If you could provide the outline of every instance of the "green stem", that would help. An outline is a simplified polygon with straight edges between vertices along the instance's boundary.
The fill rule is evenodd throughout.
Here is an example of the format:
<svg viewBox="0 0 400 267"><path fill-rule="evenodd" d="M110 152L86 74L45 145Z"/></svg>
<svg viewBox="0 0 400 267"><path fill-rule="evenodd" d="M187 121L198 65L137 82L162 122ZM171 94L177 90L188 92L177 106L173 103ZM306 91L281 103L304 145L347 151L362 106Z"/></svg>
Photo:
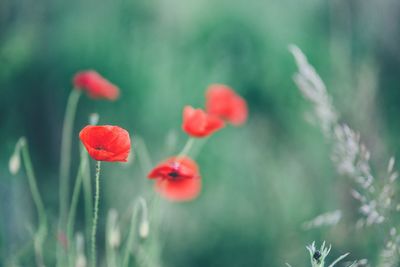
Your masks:
<svg viewBox="0 0 400 267"><path fill-rule="evenodd" d="M209 138L210 137L205 137L207 138L203 138L197 142L196 141L196 146L193 150L192 152L191 150L191 156L192 158L196 158L197 156L200 152L203 147L207 142Z"/></svg>
<svg viewBox="0 0 400 267"><path fill-rule="evenodd" d="M15 266L13 265L20 266L19 263L20 259L22 259L31 252L32 247L33 243L33 240L30 240L12 255L10 256L11 258L5 262L10 262L10 267L11 266ZM13 264L11 264L11 263L15 263ZM6 266L8 266L7 263Z"/></svg>
<svg viewBox="0 0 400 267"><path fill-rule="evenodd" d="M59 211L60 215L59 222L59 228L63 230L67 215L68 207L69 185L70 173L71 151L73 128L74 121L78 103L81 93L79 90L73 89L70 94L67 102L66 111L63 124L62 135L61 147L60 162L60 172L59 177L60 181L59 196Z"/></svg>
<svg viewBox="0 0 400 267"><path fill-rule="evenodd" d="M73 238L73 231L76 214L77 204L78 204L79 196L81 188L83 176L83 173L86 167L87 163L87 159L85 156L85 151L83 147L81 147L81 159L79 168L73 192L70 208L70 210L68 214L67 227L67 240L69 240L69 251L72 252L73 250L72 242ZM72 259L70 259L71 264L72 263Z"/></svg>
<svg viewBox="0 0 400 267"><path fill-rule="evenodd" d="M97 161L96 168L95 189L95 199L94 206L93 221L91 239L92 267L96 267L96 234L98 218L99 203L100 191L100 177L101 161Z"/></svg>
<svg viewBox="0 0 400 267"><path fill-rule="evenodd" d="M158 267L162 266L161 263L161 252L165 244L160 237L161 233L161 229L164 229L164 231L167 231L167 226L166 228L162 221L166 209L163 209L162 206L163 202L161 198L158 194L154 194L149 209L150 212L148 220L151 222L150 228L151 226L151 236L149 236L148 245L146 249L146 253L148 254L147 261L151 259L151 264L146 266L153 266Z"/></svg>
<svg viewBox="0 0 400 267"><path fill-rule="evenodd" d="M74 227L74 222L76 214L77 202L78 204L80 189L81 189L82 179L81 171L80 170L77 176L76 181L76 182L74 187L70 210L68 217L67 224L67 236L69 241L72 240L73 229Z"/></svg>
<svg viewBox="0 0 400 267"><path fill-rule="evenodd" d="M90 245L90 239L92 223L93 206L92 191L91 179L90 170L90 165L86 163L86 167L82 173L83 177L83 189L84 193L85 213L85 229L86 234L85 239L87 243L87 247L91 246ZM85 152L84 157L87 163L89 162L89 157L87 153L86 154Z"/></svg>
<svg viewBox="0 0 400 267"><path fill-rule="evenodd" d="M108 213L107 219L106 230L106 254L107 266L111 267L114 266L118 266L117 263L116 249L110 242L110 240L111 236L117 227L117 212L114 210L110 210Z"/></svg>
<svg viewBox="0 0 400 267"><path fill-rule="evenodd" d="M124 267L128 267L129 262L129 258L132 250L136 231L137 229L136 218L141 207L142 209L143 214L146 218L145 219L147 220L147 209L145 200L141 197L139 197L135 203L132 216L131 219L131 224L129 233L125 250L123 258L123 262L122 266Z"/></svg>
<svg viewBox="0 0 400 267"><path fill-rule="evenodd" d="M36 180L29 152L28 145L24 137L21 141L21 152L23 161L26 171L29 185L32 196L38 215L38 225L39 223L38 229L35 235L34 245L35 249L37 265L40 266L44 266L43 259L43 244L47 234L47 219L42 199L41 198L40 193L38 189Z"/></svg>
<svg viewBox="0 0 400 267"><path fill-rule="evenodd" d="M141 137L137 136L136 135L137 150L138 152L137 153L141 167L141 168L145 175L147 175L147 172L151 170L152 168L152 161L147 147L145 142Z"/></svg>
<svg viewBox="0 0 400 267"><path fill-rule="evenodd" d="M63 124L61 146L60 158L59 189L59 211L58 234L62 234L65 230L65 224L67 219L68 205L70 170L71 152L72 137L73 131L73 126L78 103L81 93L79 90L73 89L70 94L67 102L66 111ZM61 267L65 265L65 254L62 248L58 242L56 255L57 266Z"/></svg>
<svg viewBox="0 0 400 267"><path fill-rule="evenodd" d="M195 138L190 137L186 143L184 147L180 153L179 153L177 157L179 158L183 156L188 155L189 152L193 145L195 141Z"/></svg>

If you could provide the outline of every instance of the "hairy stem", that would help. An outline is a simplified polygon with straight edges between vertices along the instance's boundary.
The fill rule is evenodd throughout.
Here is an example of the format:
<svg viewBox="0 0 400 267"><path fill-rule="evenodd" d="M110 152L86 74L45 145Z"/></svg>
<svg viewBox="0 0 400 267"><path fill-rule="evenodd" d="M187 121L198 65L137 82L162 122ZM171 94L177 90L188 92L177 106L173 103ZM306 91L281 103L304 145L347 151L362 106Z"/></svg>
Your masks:
<svg viewBox="0 0 400 267"><path fill-rule="evenodd" d="M96 166L95 187L95 200L94 205L93 220L91 238L91 250L92 256L91 254L92 260L92 267L96 267L96 236L98 217L99 204L100 190L100 177L101 161L97 161Z"/></svg>

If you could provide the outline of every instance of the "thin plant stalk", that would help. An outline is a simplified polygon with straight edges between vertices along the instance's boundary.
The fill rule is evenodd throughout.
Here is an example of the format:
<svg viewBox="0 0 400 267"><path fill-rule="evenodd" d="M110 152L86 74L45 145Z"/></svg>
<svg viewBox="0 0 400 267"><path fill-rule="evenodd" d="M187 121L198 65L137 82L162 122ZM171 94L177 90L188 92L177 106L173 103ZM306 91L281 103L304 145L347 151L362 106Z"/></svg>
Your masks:
<svg viewBox="0 0 400 267"><path fill-rule="evenodd" d="M148 209L150 214L148 219L151 223L152 234L151 235L146 250L150 249L152 254L150 258L155 262L159 262L160 254L160 250L159 245L160 245L158 232L159 232L160 211L160 207L161 201L160 197L152 191L151 198L149 202L150 206ZM146 175L151 169L153 164L150 155L149 151L145 142L140 136L136 136L137 148L137 154L141 156L138 157L139 163L144 175ZM162 266L158 264L149 264L146 266ZM137 255L140 257L140 247ZM153 225L156 223L158 225Z"/></svg>
<svg viewBox="0 0 400 267"><path fill-rule="evenodd" d="M146 144L142 138L138 136L136 136L137 150L137 155L139 155L139 163L144 174L146 175L148 171L150 171L153 165L152 162L149 151Z"/></svg>
<svg viewBox="0 0 400 267"><path fill-rule="evenodd" d="M31 249L34 243L33 240L30 240L27 242L18 250L12 255L11 254L9 259L6 259L6 263L7 262L5 266L19 266L18 262L20 261L18 260L24 257L29 253L31 252Z"/></svg>
<svg viewBox="0 0 400 267"><path fill-rule="evenodd" d="M73 89L70 94L67 102L66 111L63 124L60 154L60 162L59 179L60 183L59 190L59 211L58 234L62 234L65 230L65 226L67 219L68 205L69 187L70 173L71 151L72 141L73 127L78 103L81 93L79 90ZM61 267L65 265L65 254L59 243L57 249L56 258L57 266Z"/></svg>
<svg viewBox="0 0 400 267"><path fill-rule="evenodd" d="M75 237L75 243L76 245L74 251L76 256L75 258L75 262L69 266L76 266L74 267L82 266L86 266L86 258L84 250L85 244L84 236L80 233L78 232Z"/></svg>
<svg viewBox="0 0 400 267"><path fill-rule="evenodd" d="M188 155L188 154L192 147L195 142L195 138L191 137L190 137L186 143L182 150L178 155L178 159L179 158L183 156Z"/></svg>
<svg viewBox="0 0 400 267"><path fill-rule="evenodd" d="M99 202L100 194L100 179L101 161L97 161L96 166L95 188L95 200L94 205L93 220L91 238L91 255L92 259L91 264L92 262L92 267L96 267L96 235L98 219Z"/></svg>
<svg viewBox="0 0 400 267"><path fill-rule="evenodd" d="M162 227L166 232L167 228L164 224L161 228L162 223L162 218L163 220L165 210L162 206L163 202L161 198L158 194L154 194L152 200L151 205L149 208L149 216L148 220L149 220L152 233L149 237L147 244L146 251L147 257L144 258L147 264L143 266L153 266L158 267L162 266L161 261L161 252L166 244L160 239L161 231ZM144 251L139 248L138 256L144 260L143 255L141 255ZM150 265L149 260L151 263Z"/></svg>
<svg viewBox="0 0 400 267"><path fill-rule="evenodd" d="M85 158L85 160L87 163L82 173L83 185L84 206L85 214L85 227L86 231L85 235L85 240L87 240L87 244L88 248L90 244L91 229L92 225L93 205L92 192L92 188L90 170L89 157L87 153L81 154L81 156Z"/></svg>
<svg viewBox="0 0 400 267"><path fill-rule="evenodd" d="M143 219L147 220L147 208L146 203L144 199L140 197L135 203L131 219L130 232L129 230L128 238L126 244L125 251L123 255L123 262L122 267L128 267L129 265L129 260L131 252L132 251L135 237L135 233L137 233L137 217L140 209L142 209L143 214L142 215Z"/></svg>
<svg viewBox="0 0 400 267"><path fill-rule="evenodd" d="M43 255L43 244L46 238L47 234L47 219L43 202L38 189L37 184L27 143L25 139L21 139L21 153L26 172L28 179L29 186L32 196L33 201L35 205L38 215L38 222L39 226L34 238L34 246L35 250L36 262L38 266L44 266Z"/></svg>
<svg viewBox="0 0 400 267"><path fill-rule="evenodd" d="M76 214L76 209L79 197L82 181L82 176L80 171L79 171L77 176L76 181L73 192L73 194L71 202L70 211L68 215L67 226L67 230L66 234L68 242L68 246L69 250L68 256L70 264L71 265L73 261L74 257L73 252L72 254L73 248L73 241L72 243L73 237L74 225Z"/></svg>
<svg viewBox="0 0 400 267"><path fill-rule="evenodd" d="M117 234L115 233L117 226L117 215L118 217L116 210L110 210L108 213L106 227L106 258L107 266L119 266L117 263L117 257L116 248L117 248L119 244L115 244L114 236L113 235Z"/></svg>
<svg viewBox="0 0 400 267"><path fill-rule="evenodd" d="M71 149L72 140L73 128L77 107L81 93L79 90L73 89L70 94L67 102L66 111L63 124L61 145L60 164L60 172L59 177L60 181L59 196L59 204L60 222L59 226L62 230L64 228L64 224L66 220L68 208L69 185L70 175Z"/></svg>
<svg viewBox="0 0 400 267"><path fill-rule="evenodd" d="M115 249L113 248L109 245L107 245L106 248L107 265L108 266L117 266L117 257Z"/></svg>
<svg viewBox="0 0 400 267"><path fill-rule="evenodd" d="M70 210L68 214L67 225L67 240L72 241L73 239L74 224L76 215L76 211L80 193L81 191L82 182L84 173L84 171L88 162L87 161L87 157L85 157L85 151L83 147L81 147L81 159L79 168L75 184L71 201ZM69 250L73 252L72 246L72 242L69 242ZM73 259L70 259L71 263Z"/></svg>

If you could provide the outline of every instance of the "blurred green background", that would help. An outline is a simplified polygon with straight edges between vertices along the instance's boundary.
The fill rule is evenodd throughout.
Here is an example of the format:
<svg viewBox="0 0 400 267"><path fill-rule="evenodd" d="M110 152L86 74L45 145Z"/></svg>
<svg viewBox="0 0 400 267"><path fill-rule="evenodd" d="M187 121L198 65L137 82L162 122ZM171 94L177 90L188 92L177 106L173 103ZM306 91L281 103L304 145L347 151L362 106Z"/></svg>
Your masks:
<svg viewBox="0 0 400 267"><path fill-rule="evenodd" d="M358 131L372 152L372 165L381 170L391 155L399 156L400 146L400 104L400 2L396 0L290 0L272 1L250 0L244 1L112 0L42 0L1 0L0 5L0 134L1 141L0 166L0 254L2 263L31 237L30 228L35 226L35 214L24 172L12 177L8 170L8 160L19 137L27 136L40 188L52 225L49 239L55 239L58 203L58 172L61 131L66 102L72 86L72 76L81 69L95 69L121 88L121 97L117 102L95 101L84 96L80 101L74 133L72 174L76 173L79 158L77 133L87 122L90 113L99 112L101 124L116 124L128 129L134 138L140 136L148 147L153 164L180 151L187 138L180 128L183 105L204 106L204 91L210 83L225 83L231 86L249 102L250 116L246 125L239 128L229 127L209 138L197 158L203 178L203 191L199 198L189 203L162 203L160 214L162 231L159 240L162 266L284 266L286 261L294 266L307 266L309 260L304 246L314 241L331 243L334 247L332 257L351 251L350 259L369 258L373 264L383 240L372 230L356 230L354 226L358 217L357 202L350 197L351 182L337 175L330 161L330 145L324 140L320 130L305 121L305 114L311 110L291 80L297 66L287 48L293 42L303 50L324 80L343 119ZM104 164L102 177L101 228L102 233L108 208L116 208L122 217L135 197L151 192L153 182L147 180L137 160L132 165ZM343 210L344 218L337 226L306 231L301 224L321 213L338 209ZM99 245L103 247L104 237L101 232Z"/></svg>

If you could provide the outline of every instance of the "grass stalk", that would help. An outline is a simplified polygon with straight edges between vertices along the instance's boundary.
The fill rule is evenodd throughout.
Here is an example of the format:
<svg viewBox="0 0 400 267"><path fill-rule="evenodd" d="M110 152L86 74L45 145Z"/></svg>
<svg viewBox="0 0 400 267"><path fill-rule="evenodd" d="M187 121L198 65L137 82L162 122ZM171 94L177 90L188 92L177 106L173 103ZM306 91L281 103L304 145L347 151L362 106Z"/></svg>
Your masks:
<svg viewBox="0 0 400 267"><path fill-rule="evenodd" d="M80 164L75 182L71 201L70 210L68 214L67 225L67 238L69 246L70 258L70 263L74 262L73 261L73 257L71 258L72 253L73 249L73 245L71 241L73 240L74 225L76 216L76 212L80 193L81 191L82 183L84 172L88 163L87 161L87 157L85 157L85 150L82 146L81 149L81 159Z"/></svg>
<svg viewBox="0 0 400 267"><path fill-rule="evenodd" d="M81 94L82 93L78 90L73 89L70 94L67 102L66 111L63 124L61 145L60 164L60 172L59 177L60 181L59 196L59 204L60 222L59 227L63 230L66 219L68 208L69 185L70 173L71 151L72 138L73 130L73 126L78 103Z"/></svg>
<svg viewBox="0 0 400 267"><path fill-rule="evenodd" d="M38 267L44 266L43 253L43 244L46 238L47 234L47 219L42 199L39 192L33 168L28 146L27 142L24 137L21 141L21 153L27 176L30 190L32 195L32 198L36 208L38 216L38 229L34 236L34 247L35 251L36 263Z"/></svg>

